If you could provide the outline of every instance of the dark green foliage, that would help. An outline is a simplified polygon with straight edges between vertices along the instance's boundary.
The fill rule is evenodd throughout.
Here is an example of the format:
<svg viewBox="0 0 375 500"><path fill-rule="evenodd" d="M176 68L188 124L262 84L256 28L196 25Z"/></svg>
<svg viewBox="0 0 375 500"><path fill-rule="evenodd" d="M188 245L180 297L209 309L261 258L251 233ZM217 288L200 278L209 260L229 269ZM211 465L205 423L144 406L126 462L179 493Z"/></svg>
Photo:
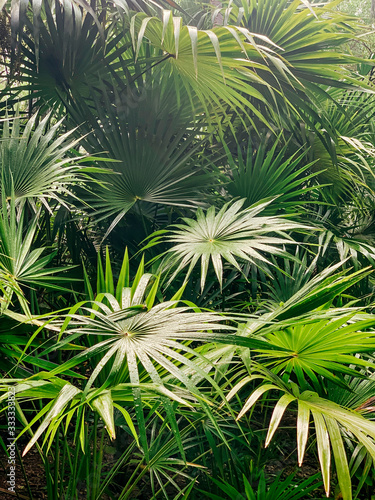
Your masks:
<svg viewBox="0 0 375 500"><path fill-rule="evenodd" d="M357 39L357 21L337 11L336 4L280 0L240 0L217 2L154 0L102 2L33 0L0 2L4 77L0 108L0 320L0 412L9 418L8 391L14 387L17 446L27 461L30 448L38 451L45 472L44 485L47 500L156 499L307 500L331 494L344 500L368 498L375 482L374 326L374 262L375 151L372 59L361 59L348 52L349 43ZM23 478L30 498L35 497L31 476ZM6 456L7 435L0 442Z"/></svg>

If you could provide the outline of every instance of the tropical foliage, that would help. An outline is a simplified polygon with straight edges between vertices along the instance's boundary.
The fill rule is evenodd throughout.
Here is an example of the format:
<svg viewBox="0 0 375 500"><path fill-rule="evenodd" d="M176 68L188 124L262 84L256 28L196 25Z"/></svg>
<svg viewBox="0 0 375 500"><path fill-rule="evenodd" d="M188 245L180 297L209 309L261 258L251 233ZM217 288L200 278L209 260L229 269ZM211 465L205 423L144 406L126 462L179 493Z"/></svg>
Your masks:
<svg viewBox="0 0 375 500"><path fill-rule="evenodd" d="M374 306L375 224L375 106L372 55L356 50L364 36L364 22L341 11L339 3L302 0L239 0L202 2L194 0L117 0L113 2L0 0L1 87L0 92L0 377L0 425L4 479L12 460L9 437L16 448L16 490L0 481L0 493L35 499L214 499L285 500L322 498L369 499L375 490L375 327ZM44 471L41 483L34 480L33 463Z"/></svg>

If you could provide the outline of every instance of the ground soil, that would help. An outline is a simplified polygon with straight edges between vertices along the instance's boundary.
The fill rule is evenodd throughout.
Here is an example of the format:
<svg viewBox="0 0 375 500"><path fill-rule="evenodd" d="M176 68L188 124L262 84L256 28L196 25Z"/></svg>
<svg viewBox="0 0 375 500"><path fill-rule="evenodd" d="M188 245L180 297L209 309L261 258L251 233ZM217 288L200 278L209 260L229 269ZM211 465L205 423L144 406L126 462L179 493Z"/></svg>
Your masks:
<svg viewBox="0 0 375 500"><path fill-rule="evenodd" d="M23 459L23 463L29 484L30 489L35 500L46 500L47 498L45 487L46 482L43 463L36 448L32 448ZM3 449L0 449L0 496L1 500L29 499L29 496L27 486L19 460L16 460L16 493L12 493L8 491L7 476L9 469L7 457ZM22 452L24 447L21 443L18 449Z"/></svg>

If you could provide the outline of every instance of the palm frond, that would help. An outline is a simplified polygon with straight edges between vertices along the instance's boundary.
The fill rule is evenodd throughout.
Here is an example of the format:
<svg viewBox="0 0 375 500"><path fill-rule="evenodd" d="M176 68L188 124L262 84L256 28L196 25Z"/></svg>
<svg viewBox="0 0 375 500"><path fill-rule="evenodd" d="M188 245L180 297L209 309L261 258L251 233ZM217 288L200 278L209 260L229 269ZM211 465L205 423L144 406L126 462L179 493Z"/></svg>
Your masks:
<svg viewBox="0 0 375 500"><path fill-rule="evenodd" d="M7 118L3 121L2 135L0 141L0 172L1 178L0 195L3 200L13 197L16 204L22 206L28 201L36 212L38 200L49 208L49 201L53 200L64 204L64 198L68 195L73 197L72 186L87 179L85 167L78 164L84 157L76 155L72 157L67 153L78 144L78 140L72 138L73 130L61 134L62 120L50 126L50 114L48 114L38 123L38 113L24 123L20 116L11 119Z"/></svg>
<svg viewBox="0 0 375 500"><path fill-rule="evenodd" d="M276 326L274 332L268 334L264 337L273 346L272 350L262 349L257 351L262 364L272 368L275 373L285 373L289 377L292 373L297 377L300 387L306 386L306 379L311 380L316 390L320 387L319 375L325 379L338 383L344 383L344 379L337 376L343 373L360 376L353 368L357 366L370 368L371 363L361 358L358 354L373 351L375 338L373 332L374 322L370 319L351 322L354 313L331 320L319 321L312 324L304 324L300 322L295 326L291 326L285 329L280 329ZM274 347L282 347L279 352Z"/></svg>
<svg viewBox="0 0 375 500"><path fill-rule="evenodd" d="M264 214L273 215L287 211L295 212L297 206L301 206L308 201L305 194L317 188L308 182L319 173L309 171L314 163L301 164L307 153L298 154L298 152L290 156L287 154L288 146L284 146L277 152L279 141L274 141L273 145L269 147L267 137L263 137L257 149L253 149L251 141L245 144L246 151L241 151L241 146L238 146L238 152L235 156L226 147L229 175L233 180L227 184L226 189L235 198L246 198L245 208L262 200L275 197L275 203L271 204L264 210Z"/></svg>
<svg viewBox="0 0 375 500"><path fill-rule="evenodd" d="M307 443L311 416L314 421L316 436L318 455L322 472L325 489L328 496L330 488L330 477L331 457L333 453L340 489L344 500L348 500L352 498L351 478L343 438L341 434L341 429L348 431L359 442L364 446L373 459L375 459L375 423L365 418L359 413L318 396L315 392L308 391L300 392L296 385L285 384L274 375L264 376L266 382L260 385L245 402L237 418L242 418L264 394L272 390L283 393L273 411L268 430L265 446L270 444L286 410L293 403L298 403L297 426L297 447L299 465L303 462ZM233 397L245 384L258 376L254 375L247 378L234 387L229 396Z"/></svg>
<svg viewBox="0 0 375 500"><path fill-rule="evenodd" d="M183 269L188 266L186 280L198 262L201 261L201 288L204 288L209 263L212 262L216 275L221 286L223 281L223 259L236 269L241 270L242 262L250 262L267 271L267 265L273 265L263 254L277 255L292 259L295 258L282 247L289 243L294 243L287 231L302 231L308 229L308 226L280 217L258 216L269 205L270 201L259 203L245 209L241 210L245 200L240 200L230 204L225 204L216 215L214 206L209 208L206 214L199 208L197 212L196 220L184 218L184 225L177 224L163 236L158 235L150 241L149 245L154 245L163 240L173 244L172 248L167 251L167 262L178 267L173 273L171 280Z"/></svg>
<svg viewBox="0 0 375 500"><path fill-rule="evenodd" d="M104 102L96 101L97 117L87 106L74 117L76 122L89 118L90 125L80 129L90 134L84 142L86 149L91 152L103 150L108 152L108 166L114 174L110 175L95 175L102 185L95 189L95 197L86 198L102 217L113 216L115 225L138 201L153 204L192 207L201 204L202 192L216 182L213 176L207 171L211 161L204 155L204 144L205 134L202 130L204 123L193 124L191 120L185 122L179 114L174 114L168 106L168 101L157 90L146 91L142 98L124 113L118 113L117 107L106 98Z"/></svg>

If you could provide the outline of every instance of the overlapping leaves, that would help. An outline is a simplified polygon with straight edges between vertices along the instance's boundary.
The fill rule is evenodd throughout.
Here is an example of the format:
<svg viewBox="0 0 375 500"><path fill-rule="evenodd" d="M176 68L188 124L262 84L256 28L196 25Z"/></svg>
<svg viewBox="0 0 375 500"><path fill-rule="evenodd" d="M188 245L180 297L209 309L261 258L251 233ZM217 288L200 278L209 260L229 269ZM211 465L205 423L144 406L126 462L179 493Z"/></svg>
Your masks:
<svg viewBox="0 0 375 500"><path fill-rule="evenodd" d="M305 454L309 431L311 416L314 422L319 460L323 476L324 485L328 496L330 487L330 479L331 457L333 453L340 488L344 500L351 500L352 496L351 481L346 453L343 438L341 434L341 428L350 432L354 438L364 446L373 459L375 459L375 424L365 418L360 414L321 397L310 391L300 392L296 385L285 384L279 379L273 375L267 375L265 383L256 388L244 404L237 418L242 418L262 396L272 390L284 392L275 406L270 420L266 442L267 447L271 441L287 408L293 403L297 403L298 407L297 422L297 440L298 460L301 465ZM263 378L263 376L253 375L243 379L238 385L234 387L229 396L231 397L247 383L256 378Z"/></svg>
<svg viewBox="0 0 375 500"><path fill-rule="evenodd" d="M64 320L56 323L61 325L60 341L41 352L41 357L54 350L59 349L73 338L80 338L83 344L88 337L87 348L49 373L50 378L84 363L94 361L89 378L82 392L73 386L62 388L56 400L51 402L49 413L30 445L30 447L59 414L62 418L67 405L75 398L96 398L93 407L110 422L113 411L113 399L123 396L126 401L133 400L143 448L146 454L147 447L143 408L143 391L158 393L162 401L170 424L178 437L178 429L172 401L189 406L198 402L211 419L211 411L209 405L193 381L183 368L187 367L193 374L198 370L202 377L210 381L221 394L220 389L212 379L189 358L196 353L189 347L189 341L215 337L215 333L234 328L224 324L222 316L209 312L196 312L190 307L179 306L176 300L167 301L154 305L158 289L158 278L149 286L153 276L143 272L143 263L139 268L131 287L129 280L129 259L125 254L116 294L119 300L109 292L98 293L92 303L77 303ZM111 270L107 267L105 283L111 287ZM114 434L112 424L109 431ZM44 415L47 409L37 417ZM181 383L183 388L176 388Z"/></svg>
<svg viewBox="0 0 375 500"><path fill-rule="evenodd" d="M9 208L4 197L0 213L0 273L4 274L5 278L10 280L15 283L19 292L18 296L24 311L29 314L29 308L20 290L24 287L28 287L37 286L65 290L60 284L66 282L67 278L55 276L55 274L68 269L68 267L62 268L47 267L57 252L45 253L44 247L33 248L33 242L38 226L38 218L34 217L28 221L27 229L25 231L25 211L22 211L18 221L16 211L14 200L12 198ZM10 303L12 295L12 287L5 285L6 293L6 306Z"/></svg>

